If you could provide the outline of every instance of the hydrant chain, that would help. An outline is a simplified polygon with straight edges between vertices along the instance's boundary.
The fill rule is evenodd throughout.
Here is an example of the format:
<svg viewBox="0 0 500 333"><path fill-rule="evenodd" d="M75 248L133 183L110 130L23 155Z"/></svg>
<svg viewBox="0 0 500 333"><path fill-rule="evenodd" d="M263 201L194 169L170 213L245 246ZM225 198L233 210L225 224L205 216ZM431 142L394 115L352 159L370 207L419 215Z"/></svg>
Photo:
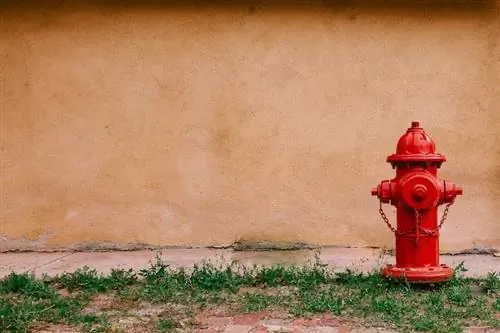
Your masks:
<svg viewBox="0 0 500 333"><path fill-rule="evenodd" d="M412 231L416 231L416 241L418 244L419 236L419 232L422 231L426 235L439 235L439 231L442 227L447 218L450 207L454 202L449 202L446 206L437 228L433 230L426 229L421 227L420 224L422 217L420 212L415 208L416 224L416 228ZM393 233L401 235L410 234L413 232L411 231L398 231L390 222L383 209L382 202L380 199L379 204L379 213L384 222Z"/></svg>
<svg viewBox="0 0 500 333"><path fill-rule="evenodd" d="M382 204L382 200L379 201L380 205L379 208L379 212L383 220L390 230L394 233L398 232L397 231L396 228L394 228L391 224L384 211L383 210Z"/></svg>
<svg viewBox="0 0 500 333"><path fill-rule="evenodd" d="M429 236L439 236L439 232L442 227L444 223L447 218L450 207L453 203L454 202L451 202L446 205L446 206L437 228L432 230L421 228L420 229L423 233Z"/></svg>
<svg viewBox="0 0 500 333"><path fill-rule="evenodd" d="M416 226L415 231L415 244L418 244L420 236L421 226L420 227L421 221L421 215L418 209L414 209L415 213Z"/></svg>
<svg viewBox="0 0 500 333"><path fill-rule="evenodd" d="M450 202L446 205L445 209L441 218L438 227L438 229L439 231L447 218L450 207L454 202L453 200L452 202Z"/></svg>
<svg viewBox="0 0 500 333"><path fill-rule="evenodd" d="M411 230L401 231L397 230L390 222L384 211L382 207L382 203L380 200L380 205L379 212L384 222L388 227L391 231L397 235L412 235L415 230L416 229ZM428 232L431 233L433 232Z"/></svg>

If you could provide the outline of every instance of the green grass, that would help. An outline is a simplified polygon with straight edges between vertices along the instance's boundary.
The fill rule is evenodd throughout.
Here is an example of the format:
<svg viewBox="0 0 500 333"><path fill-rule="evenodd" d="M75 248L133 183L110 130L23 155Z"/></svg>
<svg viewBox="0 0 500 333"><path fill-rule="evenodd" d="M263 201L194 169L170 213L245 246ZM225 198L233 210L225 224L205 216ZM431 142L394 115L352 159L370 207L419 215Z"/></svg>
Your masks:
<svg viewBox="0 0 500 333"><path fill-rule="evenodd" d="M174 320L170 319L163 319L159 321L157 325L157 330L162 331L171 331L175 329L177 325L177 324Z"/></svg>
<svg viewBox="0 0 500 333"><path fill-rule="evenodd" d="M85 314L81 311L89 299L85 294L62 296L58 291L53 281L44 280L40 280L29 274L16 274L12 273L0 282L0 332L30 332L31 328L38 326L44 323L55 323L76 324L80 325L89 332L97 332L106 330L107 325L105 316L99 317Z"/></svg>
<svg viewBox="0 0 500 333"><path fill-rule="evenodd" d="M207 308L224 306L234 312L253 312L269 309L283 309L295 316L306 317L313 314L328 312L368 326L383 326L405 332L426 332L447 333L462 332L463 328L470 325L484 325L500 329L500 276L495 272L482 279L463 278L460 274L464 267L458 266L452 281L436 286L414 286L402 281L388 281L381 278L379 274L363 274L352 272L334 273L318 262L304 267L284 266L248 269L236 264L226 266L203 263L188 271L181 269L171 269L158 259L147 268L138 272L121 270L113 270L109 275L102 275L91 269L87 268L52 278L39 279L29 274L12 274L0 281L0 332L30 332L47 324L65 324L78 326L85 332L121 332L112 324L118 315L107 310L91 313L86 310L96 295L108 295L120 312L136 307L143 302L167 307L168 315L153 316L149 328L151 332L171 332L184 325L196 312Z"/></svg>

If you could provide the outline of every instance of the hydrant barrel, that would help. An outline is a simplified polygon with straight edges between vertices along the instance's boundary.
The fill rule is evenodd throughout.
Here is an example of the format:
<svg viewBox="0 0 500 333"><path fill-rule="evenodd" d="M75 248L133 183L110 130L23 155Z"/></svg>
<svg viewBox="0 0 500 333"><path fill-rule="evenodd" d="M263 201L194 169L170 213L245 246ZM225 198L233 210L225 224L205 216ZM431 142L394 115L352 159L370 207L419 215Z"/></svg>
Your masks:
<svg viewBox="0 0 500 333"><path fill-rule="evenodd" d="M396 176L392 179L383 181L375 188L371 190L371 196L377 196L381 203L389 203L396 207L396 226L392 226L386 215L380 210L383 220L395 234L395 251L396 261L395 265L389 265L382 271L385 277L399 278L404 276L409 282L420 283L433 283L445 281L452 277L452 271L449 266L439 264L439 239L440 229L446 218L449 208L454 202L456 197L463 194L463 190L450 181L440 180L437 175L437 171L446 160L444 155L436 153L436 144L420 125L419 121L413 121L405 133L399 138L396 148L396 153L388 156L387 160L396 170ZM443 217L438 220L438 209L439 205L446 205Z"/></svg>

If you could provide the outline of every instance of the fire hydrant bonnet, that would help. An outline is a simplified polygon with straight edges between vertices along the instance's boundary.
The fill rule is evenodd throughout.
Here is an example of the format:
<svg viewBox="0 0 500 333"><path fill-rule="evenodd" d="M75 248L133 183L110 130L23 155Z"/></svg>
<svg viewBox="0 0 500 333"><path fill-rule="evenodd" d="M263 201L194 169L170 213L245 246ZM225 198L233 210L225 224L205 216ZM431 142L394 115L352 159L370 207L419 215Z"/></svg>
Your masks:
<svg viewBox="0 0 500 333"><path fill-rule="evenodd" d="M397 163L420 162L435 163L439 166L447 160L443 155L436 153L436 146L432 138L420 126L419 121L413 121L410 128L408 128L406 133L401 136L397 144L396 153L387 157L387 161L393 165Z"/></svg>

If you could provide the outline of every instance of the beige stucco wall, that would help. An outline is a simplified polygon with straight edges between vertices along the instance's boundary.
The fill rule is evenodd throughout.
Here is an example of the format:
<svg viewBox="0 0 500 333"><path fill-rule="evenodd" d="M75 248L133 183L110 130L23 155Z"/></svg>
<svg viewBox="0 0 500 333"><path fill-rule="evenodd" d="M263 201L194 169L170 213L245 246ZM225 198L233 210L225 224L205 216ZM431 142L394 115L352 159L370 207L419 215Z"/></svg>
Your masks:
<svg viewBox="0 0 500 333"><path fill-rule="evenodd" d="M0 175L0 249L45 249L96 244L126 247L135 244L164 245L224 245L238 240L306 243L346 246L392 246L393 236L380 220L377 200L370 196L370 188L394 174L385 159L411 121L417 118L436 141L439 150L449 158L440 175L464 187L464 194L453 206L442 236L443 251L483 247L500 248L500 148L498 141L500 122L500 2L475 5L413 4L305 4L289 3L231 4L218 1L186 4L115 4L111 3L40 2L36 5L0 5L1 146Z"/></svg>

